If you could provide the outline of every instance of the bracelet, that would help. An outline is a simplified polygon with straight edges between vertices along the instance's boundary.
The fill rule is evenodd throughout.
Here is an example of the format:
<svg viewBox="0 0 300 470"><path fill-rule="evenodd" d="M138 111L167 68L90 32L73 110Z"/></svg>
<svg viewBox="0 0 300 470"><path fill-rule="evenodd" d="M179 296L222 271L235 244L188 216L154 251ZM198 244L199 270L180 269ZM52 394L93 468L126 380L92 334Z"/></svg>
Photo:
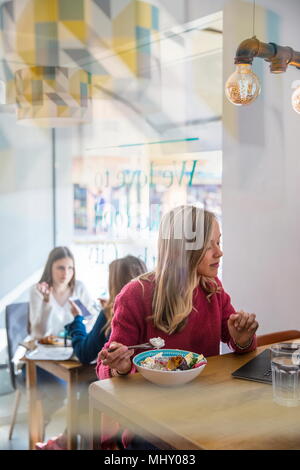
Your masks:
<svg viewBox="0 0 300 470"><path fill-rule="evenodd" d="M253 341L253 338L251 338L251 339L246 346L241 347L243 346L241 346L233 340L234 343L237 348L241 350L245 350L249 348L251 345Z"/></svg>
<svg viewBox="0 0 300 470"><path fill-rule="evenodd" d="M127 372L125 373L121 373L116 369L110 369L111 373L110 375L113 377L121 376L125 376L129 374L131 369Z"/></svg>
<svg viewBox="0 0 300 470"><path fill-rule="evenodd" d="M116 368L116 371L117 375L121 376L125 376L129 374L131 369L127 372L125 373L120 373Z"/></svg>

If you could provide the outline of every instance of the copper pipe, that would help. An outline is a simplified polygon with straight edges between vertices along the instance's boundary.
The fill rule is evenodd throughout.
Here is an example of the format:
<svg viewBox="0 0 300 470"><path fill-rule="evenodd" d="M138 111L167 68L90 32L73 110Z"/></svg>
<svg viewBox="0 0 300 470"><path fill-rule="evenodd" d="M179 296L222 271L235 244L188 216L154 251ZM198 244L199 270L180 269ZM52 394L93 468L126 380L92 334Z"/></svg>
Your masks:
<svg viewBox="0 0 300 470"><path fill-rule="evenodd" d="M291 47L278 45L274 43L264 43L260 41L254 36L241 42L237 49L234 61L235 64L243 63L244 64L252 64L253 58L256 57L262 58L268 62L270 62L270 71L273 73L278 73L285 72L289 64L300 68L300 52L294 51Z"/></svg>

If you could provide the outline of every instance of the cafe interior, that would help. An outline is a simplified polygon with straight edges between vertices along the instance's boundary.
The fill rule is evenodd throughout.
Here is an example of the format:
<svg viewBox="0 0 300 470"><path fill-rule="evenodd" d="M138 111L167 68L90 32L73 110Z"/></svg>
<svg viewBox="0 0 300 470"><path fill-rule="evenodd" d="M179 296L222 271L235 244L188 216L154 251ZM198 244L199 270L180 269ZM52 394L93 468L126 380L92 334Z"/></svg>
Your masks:
<svg viewBox="0 0 300 470"><path fill-rule="evenodd" d="M133 449L151 450L300 450L300 322L299 301L300 218L298 134L300 127L300 1L294 0L0 0L0 192L1 236L0 251L0 450L117 450ZM167 361L160 361L149 336L130 343L131 324L123 338L126 346L147 342L149 349L135 348L132 358L135 373L122 373L122 369L105 376L99 357L109 334L89 361L79 360L72 333L63 326L63 304L68 305L68 323L74 321L89 335L112 299L111 263L132 255L144 264L130 279L146 272L153 272L159 264L158 242L163 216L179 206L214 213L222 237L215 250L223 250L217 274L242 325L244 317L255 333L246 344L233 340L235 347L220 334L216 352L167 340L174 335L160 330L155 336L165 338ZM52 332L49 321L43 333L34 335L35 307L39 301L45 315L55 290L45 276L50 255L57 246L69 248L53 264L64 260L80 284L89 297L73 292L55 305L62 316ZM261 377L233 373L258 356L269 361ZM286 344L282 354L292 356L292 369L276 366L277 345ZM187 370L170 369L170 358L179 356L187 365ZM141 366L135 353L143 360L158 361L160 369ZM60 398L50 414L47 404L56 396L55 387L60 388ZM41 385L42 374L57 382ZM208 337L215 327L212 320L203 336ZM190 398L178 408L178 395ZM191 351L193 367L188 370L188 355ZM86 411L82 418L81 397ZM92 299L91 309L83 299ZM117 318L110 334L117 330ZM48 344L38 342L48 337Z"/></svg>

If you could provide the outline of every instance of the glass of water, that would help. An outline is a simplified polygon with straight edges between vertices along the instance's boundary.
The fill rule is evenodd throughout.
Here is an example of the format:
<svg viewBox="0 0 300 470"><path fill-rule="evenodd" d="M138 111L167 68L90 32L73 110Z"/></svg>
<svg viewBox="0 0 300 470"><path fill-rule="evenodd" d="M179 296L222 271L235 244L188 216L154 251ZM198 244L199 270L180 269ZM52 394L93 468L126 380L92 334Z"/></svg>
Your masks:
<svg viewBox="0 0 300 470"><path fill-rule="evenodd" d="M291 407L296 406L300 406L300 343L278 343L271 346L271 361L272 375L273 399L277 404Z"/></svg>

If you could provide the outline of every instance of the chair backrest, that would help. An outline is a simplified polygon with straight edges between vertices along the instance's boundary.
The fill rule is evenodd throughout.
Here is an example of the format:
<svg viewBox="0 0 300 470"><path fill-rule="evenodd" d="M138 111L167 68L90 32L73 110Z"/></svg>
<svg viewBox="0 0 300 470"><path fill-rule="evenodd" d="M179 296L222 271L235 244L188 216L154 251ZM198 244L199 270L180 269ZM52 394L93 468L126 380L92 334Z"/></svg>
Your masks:
<svg viewBox="0 0 300 470"><path fill-rule="evenodd" d="M22 342L29 332L29 302L24 302L22 303L18 303L10 304L6 306L6 324L7 340L8 354L9 366L12 384L13 387L16 388L15 374L14 369L14 365L12 362L12 360L20 342Z"/></svg>
<svg viewBox="0 0 300 470"><path fill-rule="evenodd" d="M258 335L257 338L257 346L260 346L273 343L282 342L286 340L290 340L300 338L300 331L296 330L285 330L287 331L283 331L275 332L263 335Z"/></svg>

